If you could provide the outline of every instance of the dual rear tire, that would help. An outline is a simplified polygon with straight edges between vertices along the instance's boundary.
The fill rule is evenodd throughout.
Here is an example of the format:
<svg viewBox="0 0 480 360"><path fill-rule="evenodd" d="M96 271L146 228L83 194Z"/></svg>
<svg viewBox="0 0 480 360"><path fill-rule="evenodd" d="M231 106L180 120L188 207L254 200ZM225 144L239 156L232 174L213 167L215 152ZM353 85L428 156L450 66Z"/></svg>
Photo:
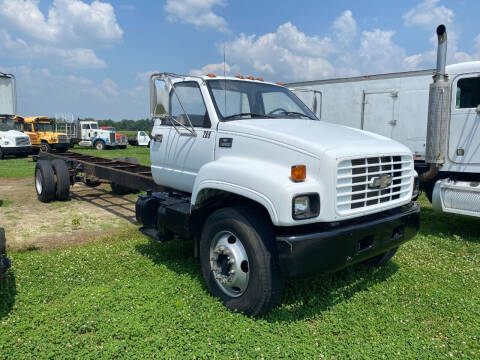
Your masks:
<svg viewBox="0 0 480 360"><path fill-rule="evenodd" d="M70 188L70 177L67 165L64 160L56 159L51 162L46 160L40 160L36 163L35 172L35 187L38 199L42 202L47 203L55 200L64 201L68 200Z"/></svg>

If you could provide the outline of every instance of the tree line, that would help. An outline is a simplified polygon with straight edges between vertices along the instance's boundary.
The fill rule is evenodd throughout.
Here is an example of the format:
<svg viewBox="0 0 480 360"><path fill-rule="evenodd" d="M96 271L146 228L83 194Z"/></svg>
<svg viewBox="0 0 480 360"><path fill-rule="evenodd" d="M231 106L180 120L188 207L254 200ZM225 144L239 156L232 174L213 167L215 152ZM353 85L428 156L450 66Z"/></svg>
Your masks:
<svg viewBox="0 0 480 360"><path fill-rule="evenodd" d="M104 126L115 127L117 131L125 130L126 131L145 131L149 132L153 129L154 119L143 119L135 120L123 119L120 121L114 121L110 119L104 120L97 120L100 126ZM83 120L96 121L92 118L80 119Z"/></svg>

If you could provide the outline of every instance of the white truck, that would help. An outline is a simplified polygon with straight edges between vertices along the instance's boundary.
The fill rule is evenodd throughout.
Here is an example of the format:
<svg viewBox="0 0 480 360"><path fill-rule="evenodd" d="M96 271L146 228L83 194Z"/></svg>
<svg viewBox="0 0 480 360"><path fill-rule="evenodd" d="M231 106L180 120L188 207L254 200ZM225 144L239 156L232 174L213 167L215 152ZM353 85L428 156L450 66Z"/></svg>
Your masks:
<svg viewBox="0 0 480 360"><path fill-rule="evenodd" d="M6 155L14 155L20 157L26 157L32 152L32 148L29 136L19 131L17 124L14 121L17 103L16 98L16 84L14 75L8 74L0 73L0 159L4 159Z"/></svg>
<svg viewBox="0 0 480 360"><path fill-rule="evenodd" d="M116 148L118 145L115 132L110 130L100 129L97 121L93 120L78 120L76 128L79 140L78 144L81 146L92 146L98 150L103 150L107 148Z"/></svg>
<svg viewBox="0 0 480 360"><path fill-rule="evenodd" d="M141 195L137 203L137 219L143 223L143 232L160 240L170 239L176 235L194 239L195 247L209 291L221 299L228 308L254 316L267 312L279 299L285 279L320 271L333 271L358 262L382 265L392 257L399 245L415 236L419 223L419 207L411 202L415 181L412 153L407 147L385 137L321 121L285 87L257 80L209 75L204 77L186 76L164 73L151 75L151 114L155 121L150 149L152 175L155 182L171 191Z"/></svg>
<svg viewBox="0 0 480 360"><path fill-rule="evenodd" d="M447 40L445 27L441 24L436 31L440 42L436 69L338 79L332 79L292 83L287 85L297 89L311 89L321 93L321 116L322 120L369 131L397 140L410 148L414 154L415 168L421 176L421 186L435 209L440 211L480 217L480 61L467 62L445 66ZM436 86L431 90L432 76L434 77ZM437 87L441 93L436 92Z"/></svg>
<svg viewBox="0 0 480 360"><path fill-rule="evenodd" d="M128 139L128 143L133 146L145 146L149 147L150 145L150 136L144 131L137 131L135 135L133 137L129 137Z"/></svg>
<svg viewBox="0 0 480 360"><path fill-rule="evenodd" d="M285 87L257 80L213 76L198 77L162 73L151 76L151 115L155 119L150 146L151 167L140 165L132 159L108 159L73 153L59 154L41 153L34 172L38 200L45 202L68 199L69 186L74 181L81 181L91 186L104 182L111 183L113 193L125 194L135 190L147 190L146 194L139 196L136 205L136 218L142 225L141 232L161 242L179 237L192 240L209 291L229 308L251 316L258 316L270 310L280 299L285 279L313 273L333 271L361 262L376 266L384 265L395 253L399 246L416 234L419 224L419 207L410 200L417 193L412 153L406 146L385 137L321 121L294 95Z"/></svg>

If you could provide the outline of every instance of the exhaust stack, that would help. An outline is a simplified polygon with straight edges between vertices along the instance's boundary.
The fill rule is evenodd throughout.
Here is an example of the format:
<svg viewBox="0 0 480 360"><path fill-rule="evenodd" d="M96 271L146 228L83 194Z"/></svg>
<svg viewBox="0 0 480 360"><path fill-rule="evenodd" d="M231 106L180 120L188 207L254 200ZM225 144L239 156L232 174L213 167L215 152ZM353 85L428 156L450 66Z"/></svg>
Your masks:
<svg viewBox="0 0 480 360"><path fill-rule="evenodd" d="M422 175L423 181L427 175L430 178L436 175L434 168L435 166L438 173L438 167L443 164L447 155L449 134L450 116L450 86L446 72L447 40L447 34L445 25L439 25L436 30L438 39L437 62L437 67L433 78L433 82L430 86L429 99L426 150L426 162L432 165L430 171Z"/></svg>

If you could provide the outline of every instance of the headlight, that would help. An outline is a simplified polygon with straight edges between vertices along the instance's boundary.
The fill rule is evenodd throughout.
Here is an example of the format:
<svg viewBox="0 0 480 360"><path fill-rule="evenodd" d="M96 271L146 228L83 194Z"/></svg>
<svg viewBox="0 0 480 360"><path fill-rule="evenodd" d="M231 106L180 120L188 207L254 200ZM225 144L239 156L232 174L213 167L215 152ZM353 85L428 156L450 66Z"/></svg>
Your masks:
<svg viewBox="0 0 480 360"><path fill-rule="evenodd" d="M320 207L320 198L318 194L302 194L297 196L293 198L292 205L292 215L295 220L309 219L315 217L319 215Z"/></svg>
<svg viewBox="0 0 480 360"><path fill-rule="evenodd" d="M412 201L416 201L418 198L420 191L420 183L418 174L414 169L414 185L412 195Z"/></svg>

